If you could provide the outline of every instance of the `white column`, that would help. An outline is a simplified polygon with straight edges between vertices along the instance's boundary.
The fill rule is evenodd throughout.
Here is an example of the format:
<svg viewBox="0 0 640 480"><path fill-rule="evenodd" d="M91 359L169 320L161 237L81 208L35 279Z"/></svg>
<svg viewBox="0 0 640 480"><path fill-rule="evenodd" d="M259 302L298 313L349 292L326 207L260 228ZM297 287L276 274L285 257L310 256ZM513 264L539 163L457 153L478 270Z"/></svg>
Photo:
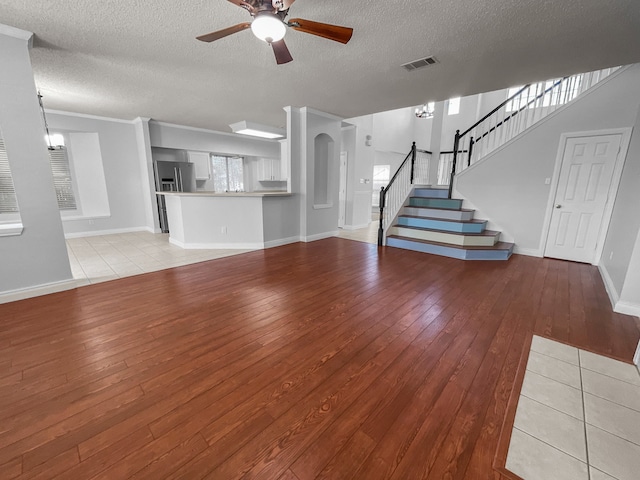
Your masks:
<svg viewBox="0 0 640 480"><path fill-rule="evenodd" d="M148 230L155 233L159 233L160 229L157 206L157 200L152 156L149 127L150 118L137 117L134 121L138 151L138 156L140 164L142 191L145 219L145 225Z"/></svg>
<svg viewBox="0 0 640 480"><path fill-rule="evenodd" d="M39 105L29 54L32 33L0 24L0 123L0 127L5 143L24 230L21 235L0 237L0 295L41 288L58 290L73 287L72 277L60 214L58 209L50 164L44 137L44 127Z"/></svg>

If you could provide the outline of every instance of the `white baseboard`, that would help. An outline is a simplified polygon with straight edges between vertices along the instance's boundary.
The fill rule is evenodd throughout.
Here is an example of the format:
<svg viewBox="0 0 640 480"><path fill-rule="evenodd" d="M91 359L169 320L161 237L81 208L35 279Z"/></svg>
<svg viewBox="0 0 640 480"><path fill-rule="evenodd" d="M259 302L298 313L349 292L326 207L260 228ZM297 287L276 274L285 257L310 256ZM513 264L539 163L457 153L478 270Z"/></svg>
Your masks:
<svg viewBox="0 0 640 480"><path fill-rule="evenodd" d="M265 248L263 243L185 243L169 237L169 243L184 249L224 249L239 250L237 249L246 250L256 250Z"/></svg>
<svg viewBox="0 0 640 480"><path fill-rule="evenodd" d="M342 228L345 230L357 230L365 228L368 228L372 222L369 222L369 223L358 225L344 225Z"/></svg>
<svg viewBox="0 0 640 480"><path fill-rule="evenodd" d="M541 250L537 249L524 248L520 247L516 244L514 247L513 253L516 254L541 258L543 257L543 253Z"/></svg>
<svg viewBox="0 0 640 480"><path fill-rule="evenodd" d="M614 305L614 310L616 313L620 313L633 316L640 317L640 304L636 304L628 302L621 301L617 301Z"/></svg>
<svg viewBox="0 0 640 480"><path fill-rule="evenodd" d="M140 232L143 231L147 231L151 233L161 233L159 232L155 232L154 229L145 226L143 227L136 227L121 229L104 230L85 232L69 233L65 233L65 239L99 236L106 235Z"/></svg>
<svg viewBox="0 0 640 480"><path fill-rule="evenodd" d="M299 242L300 241L300 237L298 236L294 236L296 237L291 237L287 238L274 240L270 241L264 243L264 248L271 248Z"/></svg>
<svg viewBox="0 0 640 480"><path fill-rule="evenodd" d="M640 340L636 349L636 351L633 360L633 361L635 365L640 367Z"/></svg>
<svg viewBox="0 0 640 480"><path fill-rule="evenodd" d="M305 242L311 242L324 239L333 237L338 235L338 231L335 231L331 232L326 232L318 234L316 234L304 237L302 236L300 237L300 241Z"/></svg>
<svg viewBox="0 0 640 480"><path fill-rule="evenodd" d="M67 280L45 284L27 288L14 290L0 293L0 304L12 302L35 297L59 292L74 289L77 285L77 281L73 279Z"/></svg>
<svg viewBox="0 0 640 480"><path fill-rule="evenodd" d="M605 288L610 300L611 304L616 312L616 307L619 302L619 295L609 274L608 271L603 264L598 265L598 269L601 275Z"/></svg>

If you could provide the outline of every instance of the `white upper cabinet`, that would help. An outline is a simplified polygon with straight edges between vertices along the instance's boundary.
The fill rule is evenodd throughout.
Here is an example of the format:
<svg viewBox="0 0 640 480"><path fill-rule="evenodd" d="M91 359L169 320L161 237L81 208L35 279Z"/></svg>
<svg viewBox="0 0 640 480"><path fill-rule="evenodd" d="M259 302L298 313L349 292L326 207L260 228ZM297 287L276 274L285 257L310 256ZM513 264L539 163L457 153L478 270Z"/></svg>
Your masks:
<svg viewBox="0 0 640 480"><path fill-rule="evenodd" d="M194 167L196 180L209 180L211 177L211 165L210 154L207 152L200 152L188 151L188 161L194 164Z"/></svg>
<svg viewBox="0 0 640 480"><path fill-rule="evenodd" d="M286 179L282 176L281 160L278 158L259 158L258 163L258 181L282 181Z"/></svg>

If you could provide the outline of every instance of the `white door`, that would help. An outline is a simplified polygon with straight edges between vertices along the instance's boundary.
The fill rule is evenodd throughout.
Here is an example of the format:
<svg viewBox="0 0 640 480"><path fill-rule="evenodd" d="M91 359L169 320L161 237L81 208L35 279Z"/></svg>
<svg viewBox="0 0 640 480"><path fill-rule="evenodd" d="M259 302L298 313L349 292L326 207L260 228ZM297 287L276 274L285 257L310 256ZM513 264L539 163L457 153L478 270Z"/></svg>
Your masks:
<svg viewBox="0 0 640 480"><path fill-rule="evenodd" d="M605 210L623 134L613 134L582 137L567 138L564 148L562 162L544 256L580 262L591 263L595 261L596 248L602 225Z"/></svg>
<svg viewBox="0 0 640 480"><path fill-rule="evenodd" d="M341 152L340 157L340 174L339 197L339 216L338 227L343 228L345 224L346 210L346 197L347 175L347 152Z"/></svg>

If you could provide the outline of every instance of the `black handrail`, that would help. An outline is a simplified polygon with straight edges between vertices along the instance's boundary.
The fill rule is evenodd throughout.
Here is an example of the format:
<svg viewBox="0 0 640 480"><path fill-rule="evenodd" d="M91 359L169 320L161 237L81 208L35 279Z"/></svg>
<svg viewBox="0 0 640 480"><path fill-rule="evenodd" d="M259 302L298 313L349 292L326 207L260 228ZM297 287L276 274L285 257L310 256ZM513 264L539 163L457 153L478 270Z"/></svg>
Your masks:
<svg viewBox="0 0 640 480"><path fill-rule="evenodd" d="M449 198L451 198L453 186L453 182L456 170L458 153L461 153L458 149L462 138L510 102L520 95L532 85L527 84L488 113L461 134L459 130L457 130L454 137L453 158L449 186ZM471 156L474 145L516 115L524 110L558 86L569 77L565 76L546 89L531 100L525 105L512 113L501 122L477 138L471 137L470 142L467 166L471 165Z"/></svg>
<svg viewBox="0 0 640 480"><path fill-rule="evenodd" d="M550 87L545 90L541 93L537 95L534 99L530 101L525 105L517 110L513 111L510 115L504 118L503 121L497 124L492 128L475 140L475 143L481 141L484 137L488 135L499 127L504 123L522 111L527 109L530 105L534 103L539 99L543 97L554 89L558 86L562 84L563 81L570 77L564 77L560 80L559 80Z"/></svg>
<svg viewBox="0 0 640 480"><path fill-rule="evenodd" d="M411 150L398 168L386 187L381 187L379 202L379 207L380 213L378 235L378 246L383 246L383 216L386 200L386 195L398 176L401 170L409 159L411 159L411 168L410 183L413 183L416 152L417 151L415 141L412 144ZM428 153L427 151L422 151Z"/></svg>

